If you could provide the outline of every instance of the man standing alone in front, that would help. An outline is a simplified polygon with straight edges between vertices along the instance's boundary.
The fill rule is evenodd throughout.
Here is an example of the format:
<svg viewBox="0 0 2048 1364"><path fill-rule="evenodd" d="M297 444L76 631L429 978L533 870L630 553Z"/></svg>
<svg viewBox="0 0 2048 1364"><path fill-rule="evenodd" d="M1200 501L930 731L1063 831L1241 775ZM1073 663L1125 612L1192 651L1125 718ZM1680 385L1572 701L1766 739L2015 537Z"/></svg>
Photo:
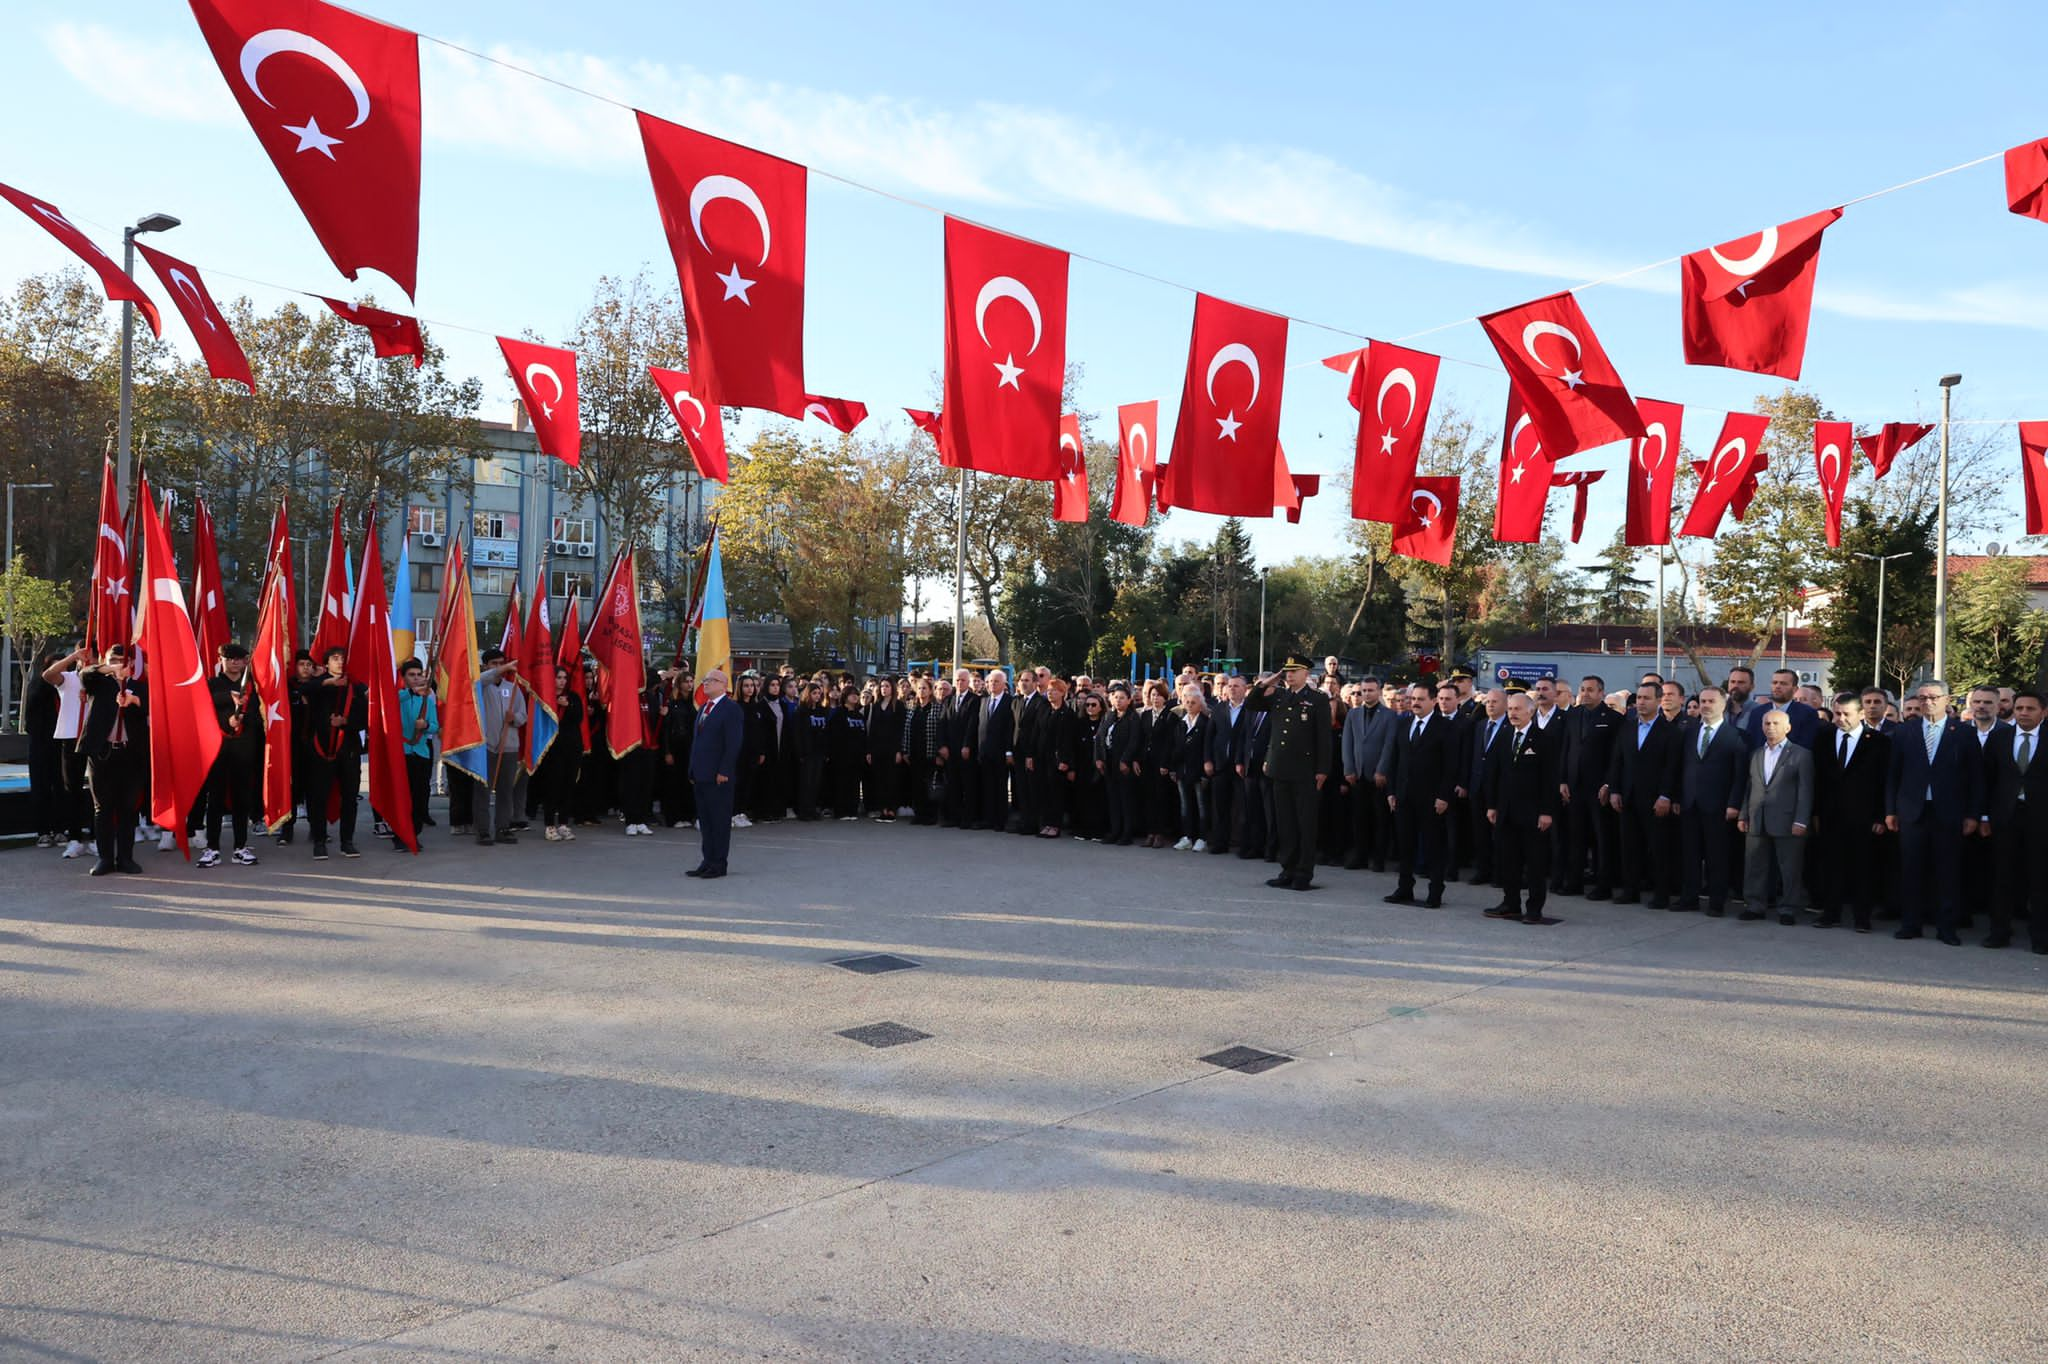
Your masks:
<svg viewBox="0 0 2048 1364"><path fill-rule="evenodd" d="M1306 891L1312 888L1318 824L1318 795L1329 773L1331 752L1331 718L1329 697L1308 685L1308 665L1290 656L1278 677L1264 678L1254 706L1268 712L1272 736L1264 770L1272 793L1280 871L1266 883L1274 887Z"/></svg>
<svg viewBox="0 0 2048 1364"><path fill-rule="evenodd" d="M727 679L722 670L712 669L700 680L704 698L698 714L689 760L689 773L694 793L701 843L700 865L684 873L693 878L714 879L726 876L734 801L734 786L744 728L739 706L726 695Z"/></svg>

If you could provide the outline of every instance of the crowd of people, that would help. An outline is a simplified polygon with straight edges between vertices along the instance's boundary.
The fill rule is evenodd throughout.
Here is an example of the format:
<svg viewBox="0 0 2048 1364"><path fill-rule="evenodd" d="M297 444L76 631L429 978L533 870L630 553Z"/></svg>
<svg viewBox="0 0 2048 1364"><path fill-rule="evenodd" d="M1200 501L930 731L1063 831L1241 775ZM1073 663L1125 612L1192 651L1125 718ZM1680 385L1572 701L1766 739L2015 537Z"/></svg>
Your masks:
<svg viewBox="0 0 2048 1364"><path fill-rule="evenodd" d="M733 687L739 746L729 798L733 823L871 819L1197 853L1277 864L1272 887L1314 890L1317 864L1395 875L1385 901L1437 907L1452 880L1501 889L1489 916L1549 926L1556 895L1682 912L1871 931L1875 921L1897 920L1895 936L1953 943L1982 914L1988 947L2008 946L2017 920L2035 953L2048 949L2048 827L2048 766L2033 762L2044 706L2034 691L1978 686L1953 706L1943 682L1925 681L1901 702L1879 687L1827 696L1781 669L1760 698L1748 667L1695 691L1650 672L1627 694L1589 675L1569 694L1553 679L1480 691L1468 673L1403 685L1292 660L1271 676L1183 673L1136 682L987 667L906 679L744 672ZM607 698L593 667L581 684L558 668L559 732L532 773L520 761L531 701L510 659L487 649L479 686L485 743L483 780L447 775L449 833L496 846L538 825L549 842L610 826L636 837L697 822L698 785L690 779L699 690L688 668L654 669L639 695ZM294 815L267 831L261 818L262 718L241 645L223 646L211 682L224 743L204 800L190 820L202 867L256 863L253 836L290 846L304 822L313 858L355 857L366 699L341 649L299 656L291 689ZM147 780L147 690L119 645L95 661L82 650L49 657L24 707L42 844L96 857L94 874L141 870L133 851ZM439 737L434 693L420 662L401 666L401 715L416 834L425 829ZM606 742L608 705L634 707L642 743L616 759ZM170 849L175 835L141 821L140 835Z"/></svg>

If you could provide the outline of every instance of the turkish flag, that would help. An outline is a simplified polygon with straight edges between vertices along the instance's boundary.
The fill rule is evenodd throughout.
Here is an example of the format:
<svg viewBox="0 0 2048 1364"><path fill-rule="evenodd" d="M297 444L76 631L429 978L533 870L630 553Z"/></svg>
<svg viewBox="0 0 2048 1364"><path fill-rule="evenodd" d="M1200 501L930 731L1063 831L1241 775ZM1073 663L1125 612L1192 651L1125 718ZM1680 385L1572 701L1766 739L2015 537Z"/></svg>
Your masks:
<svg viewBox="0 0 2048 1364"><path fill-rule="evenodd" d="M323 664L328 648L347 646L350 627L348 570L340 507L337 503L334 512L318 617L310 649L316 664Z"/></svg>
<svg viewBox="0 0 2048 1364"><path fill-rule="evenodd" d="M194 520L194 586L192 602L196 640L202 660L210 672L218 658L218 648L230 642L231 636L214 522L203 496L195 497Z"/></svg>
<svg viewBox="0 0 2048 1364"><path fill-rule="evenodd" d="M580 459L580 424L578 406L577 357L573 351L499 336L499 341L521 401L532 424L540 451L576 468Z"/></svg>
<svg viewBox="0 0 2048 1364"><path fill-rule="evenodd" d="M99 276L105 294L110 302L130 301L142 312L153 334L161 335L160 316L154 304L136 282L51 203L0 183L0 194L70 249Z"/></svg>
<svg viewBox="0 0 2048 1364"><path fill-rule="evenodd" d="M516 659L519 684L529 697L530 710L545 711L547 724L538 715L531 718L522 741L522 764L529 775L536 770L545 753L542 736L551 741L557 731L552 722L559 716L560 704L555 675L557 655L552 635L547 584L543 574L535 583Z"/></svg>
<svg viewBox="0 0 2048 1364"><path fill-rule="evenodd" d="M1078 419L1073 413L1061 416L1058 443L1060 466L1059 475L1053 480L1054 502L1053 520L1060 522L1084 523L1089 519L1088 476L1084 445Z"/></svg>
<svg viewBox="0 0 2048 1364"><path fill-rule="evenodd" d="M1149 518L1157 464L1156 433L1159 404L1156 400L1120 405L1118 409L1119 436L1117 474L1111 506L1111 520L1142 528Z"/></svg>
<svg viewBox="0 0 2048 1364"><path fill-rule="evenodd" d="M1801 374L1822 232L1842 216L1842 208L1834 208L1687 255L1682 261L1682 302L1684 353L1687 364L1717 366L1793 379Z"/></svg>
<svg viewBox="0 0 2048 1364"><path fill-rule="evenodd" d="M1365 347L1323 358L1323 366L1346 376L1347 401L1357 410L1363 410L1363 398L1360 380L1360 367L1367 354Z"/></svg>
<svg viewBox="0 0 2048 1364"><path fill-rule="evenodd" d="M353 281L362 267L377 268L397 282L409 297L416 296L420 185L420 111L418 39L413 33L316 0L190 0L193 12L218 65L247 120L338 271Z"/></svg>
<svg viewBox="0 0 2048 1364"><path fill-rule="evenodd" d="M260 598L267 598L272 580L281 578L284 598L284 626L288 659L298 651L299 621L293 573L287 498L281 498L274 516L268 543Z"/></svg>
<svg viewBox="0 0 2048 1364"><path fill-rule="evenodd" d="M1060 404L1065 376L1069 257L1062 251L950 218L945 221L945 370L942 409L941 459L949 466L1028 479L1052 479L1062 476Z"/></svg>
<svg viewBox="0 0 2048 1364"><path fill-rule="evenodd" d="M723 403L799 416L806 405L803 356L807 172L803 166L640 113L636 114L663 227L679 275L695 374L700 385Z"/></svg>
<svg viewBox="0 0 2048 1364"><path fill-rule="evenodd" d="M134 607L129 594L130 574L127 536L119 504L114 464L111 456L104 461L98 535L95 548L87 626L87 644L95 659L113 644L126 644L132 639Z"/></svg>
<svg viewBox="0 0 2048 1364"><path fill-rule="evenodd" d="M1163 514L1172 509L1167 484L1170 477L1170 462L1162 461L1157 464L1152 485L1153 498L1158 510Z"/></svg>
<svg viewBox="0 0 2048 1364"><path fill-rule="evenodd" d="M648 371L670 411L675 416L699 476L723 484L729 480L729 465L720 410L715 402L708 404L692 391L695 387L689 373L649 366Z"/></svg>
<svg viewBox="0 0 2048 1364"><path fill-rule="evenodd" d="M2048 139L2042 139L2008 149L2004 154L2006 194L2009 210L2014 213L2048 222Z"/></svg>
<svg viewBox="0 0 2048 1364"><path fill-rule="evenodd" d="M803 418L815 417L844 434L850 434L869 414L865 404L857 401L806 394L801 412Z"/></svg>
<svg viewBox="0 0 2048 1364"><path fill-rule="evenodd" d="M524 658L521 594L518 584L515 580L508 598L506 614L499 647L509 660L517 664Z"/></svg>
<svg viewBox="0 0 2048 1364"><path fill-rule="evenodd" d="M1881 479L1887 474L1898 454L1909 448L1933 431L1933 425L1895 422L1883 425L1878 432L1857 438L1856 443L1873 466L1874 477Z"/></svg>
<svg viewBox="0 0 2048 1364"><path fill-rule="evenodd" d="M580 705L579 734L580 746L578 752L587 752L590 740L588 683L583 664L583 644L579 626L579 598L572 594L567 601L555 665L568 672L570 692L579 698Z"/></svg>
<svg viewBox="0 0 2048 1364"><path fill-rule="evenodd" d="M1562 291L1479 319L1507 370L1512 387L1519 394L1553 462L1581 450L1642 434L1642 425L1631 398L1572 294Z"/></svg>
<svg viewBox="0 0 2048 1364"><path fill-rule="evenodd" d="M398 684L390 630L389 607L378 533L375 504L366 515L366 537L348 642L347 677L366 687L370 808L389 825L393 837L417 854L409 777L406 766Z"/></svg>
<svg viewBox="0 0 2048 1364"><path fill-rule="evenodd" d="M1669 545L1671 538L1671 506L1681 448L1683 405L1643 397L1636 402L1645 433L1633 440L1629 465L1624 542L1633 547Z"/></svg>
<svg viewBox="0 0 2048 1364"><path fill-rule="evenodd" d="M1198 293L1196 300L1189 356L1170 459L1161 487L1160 504L1228 516L1271 517L1274 507L1272 483L1285 374L1287 319Z"/></svg>
<svg viewBox="0 0 2048 1364"><path fill-rule="evenodd" d="M263 714L262 826L271 830L293 815L291 710L289 687L294 674L294 628L287 580L274 572L265 583L250 668Z"/></svg>
<svg viewBox="0 0 2048 1364"><path fill-rule="evenodd" d="M1813 427L1816 468L1826 507L1826 535L1829 548L1839 548L1842 510L1854 458L1851 423L1843 421L1819 421Z"/></svg>
<svg viewBox="0 0 2048 1364"><path fill-rule="evenodd" d="M385 358L412 356L415 370L424 364L425 344L418 321L412 317L386 311L364 304L351 305L331 298L322 297L321 301L340 317L364 328L369 333L375 355Z"/></svg>
<svg viewBox="0 0 2048 1364"><path fill-rule="evenodd" d="M637 698L645 687L642 638L633 555L630 550L621 554L595 604L586 646L608 680L611 702L607 714L607 744L614 758L621 757L644 743L644 728Z"/></svg>
<svg viewBox="0 0 2048 1364"><path fill-rule="evenodd" d="M1762 455L1761 442L1770 422L1764 414L1729 412L1710 458L1700 463L1701 484L1679 533L1688 537L1711 538L1716 532L1722 519L1741 495L1743 484L1753 478Z"/></svg>
<svg viewBox="0 0 2048 1364"><path fill-rule="evenodd" d="M1272 510L1288 512L1292 519L1298 522L1301 504L1293 476L1282 447L1276 441L1273 477Z"/></svg>
<svg viewBox="0 0 2048 1364"><path fill-rule="evenodd" d="M151 682L148 706L151 732L149 747L151 818L162 827L173 831L180 851L190 859L187 826L191 810L203 792L224 738L174 560L169 536L143 478L138 491L143 573L138 641L149 661Z"/></svg>
<svg viewBox="0 0 2048 1364"><path fill-rule="evenodd" d="M1354 385L1360 402L1355 451L1352 505L1352 518L1396 524L1404 523L1412 514L1407 503L1415 486L1416 468L1440 363L1439 357L1376 341L1368 349L1360 381Z"/></svg>
<svg viewBox="0 0 2048 1364"><path fill-rule="evenodd" d="M1318 494L1320 487L1321 474L1291 474L1294 495L1292 503L1287 510L1287 519L1290 524L1299 524L1305 500Z"/></svg>
<svg viewBox="0 0 2048 1364"><path fill-rule="evenodd" d="M1590 486L1604 476L1605 470L1581 470L1553 474L1552 487L1570 487L1574 489L1574 505L1570 538L1572 543L1577 543L1581 540L1588 507L1588 494Z"/></svg>
<svg viewBox="0 0 2048 1364"><path fill-rule="evenodd" d="M1500 543L1534 543L1540 539L1555 461L1549 457L1533 419L1524 407L1519 394L1511 388L1506 415L1506 432L1497 484L1496 515L1493 538Z"/></svg>
<svg viewBox="0 0 2048 1364"><path fill-rule="evenodd" d="M1758 489L1760 472L1768 466L1768 455L1760 455L1751 466L1730 502L1730 512L1738 523L1745 520L1747 511ZM1701 469L1701 477L1706 473Z"/></svg>
<svg viewBox="0 0 2048 1364"><path fill-rule="evenodd" d="M939 414L928 410L903 408L916 428L924 432L936 441L941 441L943 434L943 425Z"/></svg>
<svg viewBox="0 0 2048 1364"><path fill-rule="evenodd" d="M241 384L253 395L253 378L246 355L210 295L195 267L137 241L136 247L164 285L192 333L212 377Z"/></svg>
<svg viewBox="0 0 2048 1364"><path fill-rule="evenodd" d="M2048 421L2023 421L2018 424L2021 445L2026 535L2048 534Z"/></svg>
<svg viewBox="0 0 2048 1364"><path fill-rule="evenodd" d="M1391 549L1396 554L1445 566L1451 562L1459 505L1460 477L1420 476L1410 491L1410 514L1394 527Z"/></svg>

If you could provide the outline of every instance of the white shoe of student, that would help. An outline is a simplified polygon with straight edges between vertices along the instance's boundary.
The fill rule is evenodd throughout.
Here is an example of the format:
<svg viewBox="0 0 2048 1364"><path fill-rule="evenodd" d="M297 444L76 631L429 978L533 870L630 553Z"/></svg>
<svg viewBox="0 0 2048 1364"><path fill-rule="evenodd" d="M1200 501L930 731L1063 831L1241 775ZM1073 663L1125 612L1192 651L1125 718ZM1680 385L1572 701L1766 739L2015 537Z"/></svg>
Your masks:
<svg viewBox="0 0 2048 1364"><path fill-rule="evenodd" d="M158 851L163 852L175 850L176 846L176 838L172 830L161 830L158 842Z"/></svg>
<svg viewBox="0 0 2048 1364"><path fill-rule="evenodd" d="M1208 846L1205 839L1197 839L1193 844L1191 850L1197 852L1208 852Z"/></svg>
<svg viewBox="0 0 2048 1364"><path fill-rule="evenodd" d="M72 859L82 856L87 850L86 844L76 839L68 841L61 856L66 859Z"/></svg>
<svg viewBox="0 0 2048 1364"><path fill-rule="evenodd" d="M201 852L196 861L196 865L201 868L210 868L217 867L222 862L219 854L216 850L208 849Z"/></svg>
<svg viewBox="0 0 2048 1364"><path fill-rule="evenodd" d="M732 827L737 828L747 828L752 827L751 822L745 814L736 814L731 821Z"/></svg>
<svg viewBox="0 0 2048 1364"><path fill-rule="evenodd" d="M1176 843L1172 845L1172 850L1181 851L1185 851L1190 850L1193 846L1192 841L1186 837L1182 837Z"/></svg>
<svg viewBox="0 0 2048 1364"><path fill-rule="evenodd" d="M560 841L560 835L556 826L547 826L544 831L544 841Z"/></svg>
<svg viewBox="0 0 2048 1364"><path fill-rule="evenodd" d="M576 837L572 827L567 824L559 826L559 836L562 841L575 841Z"/></svg>
<svg viewBox="0 0 2048 1364"><path fill-rule="evenodd" d="M189 839L190 847L196 850L205 850L210 847L210 843L204 832L194 832Z"/></svg>
<svg viewBox="0 0 2048 1364"><path fill-rule="evenodd" d="M248 866L258 865L258 858L248 847L235 849L231 859L235 865Z"/></svg>

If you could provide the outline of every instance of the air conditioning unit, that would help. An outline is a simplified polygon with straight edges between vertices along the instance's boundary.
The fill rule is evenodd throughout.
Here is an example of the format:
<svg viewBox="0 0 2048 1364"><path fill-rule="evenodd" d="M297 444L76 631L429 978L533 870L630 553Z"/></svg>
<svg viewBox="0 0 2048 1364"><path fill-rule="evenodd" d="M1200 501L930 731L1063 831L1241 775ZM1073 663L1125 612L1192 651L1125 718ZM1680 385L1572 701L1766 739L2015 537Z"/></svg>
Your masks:
<svg viewBox="0 0 2048 1364"><path fill-rule="evenodd" d="M553 552L559 555L571 555L574 551L572 542L559 539L552 541Z"/></svg>
<svg viewBox="0 0 2048 1364"><path fill-rule="evenodd" d="M575 547L576 558L594 558L594 545L587 543L578 543Z"/></svg>
<svg viewBox="0 0 2048 1364"><path fill-rule="evenodd" d="M439 533L431 532L422 532L419 537L422 548L433 548L437 549L443 547L445 536Z"/></svg>

